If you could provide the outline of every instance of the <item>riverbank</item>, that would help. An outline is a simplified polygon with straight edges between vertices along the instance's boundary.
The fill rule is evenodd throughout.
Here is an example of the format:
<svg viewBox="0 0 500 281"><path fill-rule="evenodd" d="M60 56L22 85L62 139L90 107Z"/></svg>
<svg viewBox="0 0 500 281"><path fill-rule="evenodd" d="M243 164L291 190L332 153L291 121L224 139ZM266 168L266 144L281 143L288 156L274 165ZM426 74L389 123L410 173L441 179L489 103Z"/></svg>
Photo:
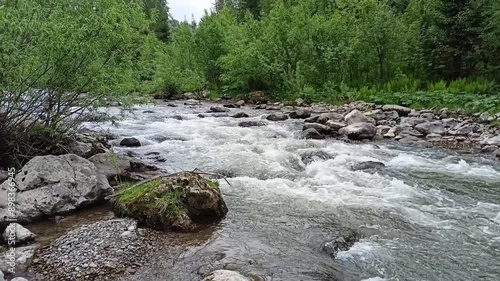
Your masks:
<svg viewBox="0 0 500 281"><path fill-rule="evenodd" d="M464 109L450 110L446 108L417 110L402 106L390 104L382 105L360 101L342 105L316 104L308 105L301 99L296 100L293 105L286 105L280 102L270 102L263 95L259 94L246 100L232 100L228 97L215 99L218 103L227 108L235 108L248 103L252 104L257 103L254 107L258 109L265 109L271 113L265 118L269 121L283 121L289 118L304 119L304 136L310 138L317 138L322 139L331 137L347 141L370 140L380 141L382 139L394 140L404 143L422 146L434 146L453 150L463 153L475 153L500 159L500 113L492 114L486 112L467 115ZM364 128L369 131L367 137L353 137L349 138L347 132L342 133L342 129L356 123L374 124L375 128ZM277 111L284 113L276 115L271 112ZM218 112L225 112L219 108ZM302 113L297 115L298 110Z"/></svg>

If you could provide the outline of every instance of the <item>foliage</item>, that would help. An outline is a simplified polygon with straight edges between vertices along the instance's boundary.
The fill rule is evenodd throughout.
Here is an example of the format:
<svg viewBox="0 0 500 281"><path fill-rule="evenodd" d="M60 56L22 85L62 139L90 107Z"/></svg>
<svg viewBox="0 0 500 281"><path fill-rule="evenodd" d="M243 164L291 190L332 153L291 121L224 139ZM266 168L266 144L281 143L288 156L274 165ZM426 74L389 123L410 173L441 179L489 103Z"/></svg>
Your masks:
<svg viewBox="0 0 500 281"><path fill-rule="evenodd" d="M0 4L1 43L0 48L0 109L0 134L5 141L0 153L0 159L10 155L26 157L37 152L30 139L33 128L43 126L43 132L50 132L49 138L44 140L42 135L38 141L47 145L54 143L53 138L56 134L65 134L93 115L97 107L116 101L126 103L134 100L134 92L141 82L139 73L143 70L143 56L148 42L155 41L149 34L150 23L144 13L140 2L119 0L101 1L26 0L12 1L2 0Z"/></svg>

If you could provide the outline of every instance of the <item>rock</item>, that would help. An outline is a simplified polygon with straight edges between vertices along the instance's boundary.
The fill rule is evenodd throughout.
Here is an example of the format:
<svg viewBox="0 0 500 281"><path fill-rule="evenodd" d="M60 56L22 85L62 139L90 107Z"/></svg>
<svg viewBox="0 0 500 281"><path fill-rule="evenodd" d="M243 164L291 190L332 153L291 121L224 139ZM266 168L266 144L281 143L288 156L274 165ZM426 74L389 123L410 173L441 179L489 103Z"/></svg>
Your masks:
<svg viewBox="0 0 500 281"><path fill-rule="evenodd" d="M295 119L305 119L311 116L311 112L309 110L305 109L299 109L299 110L292 112L289 115L290 118Z"/></svg>
<svg viewBox="0 0 500 281"><path fill-rule="evenodd" d="M437 113L438 116L439 114L440 119L448 118L450 116L450 112L448 108L444 108L440 109Z"/></svg>
<svg viewBox="0 0 500 281"><path fill-rule="evenodd" d="M103 175L113 184L117 184L123 181L132 181L143 180L156 174L157 168L132 157L125 156L110 152L108 153L97 154L88 159L95 165L95 166L99 172ZM146 156L154 155L150 153ZM155 159L162 159L160 157Z"/></svg>
<svg viewBox="0 0 500 281"><path fill-rule="evenodd" d="M25 228L21 225L17 223L10 223L5 230L3 234L4 241L8 242L10 238L14 240L17 246L34 240L37 236L29 230Z"/></svg>
<svg viewBox="0 0 500 281"><path fill-rule="evenodd" d="M420 116L425 119L429 121L432 121L433 120L435 115L433 114L435 113L429 112L424 112L423 114L422 112Z"/></svg>
<svg viewBox="0 0 500 281"><path fill-rule="evenodd" d="M334 120L328 120L325 125L333 132L337 132L342 128L346 126L346 124L342 122L332 121Z"/></svg>
<svg viewBox="0 0 500 281"><path fill-rule="evenodd" d="M432 134L428 134L426 137L427 140L433 142L439 141L442 137L443 136L439 134L435 134L431 133Z"/></svg>
<svg viewBox="0 0 500 281"><path fill-rule="evenodd" d="M375 123L375 121L373 119L369 118L366 117L363 113L358 110L354 110L352 111L344 117L344 119L347 125L352 125L358 123Z"/></svg>
<svg viewBox="0 0 500 281"><path fill-rule="evenodd" d="M28 279L21 277L17 277L13 279L10 280L13 281L28 281Z"/></svg>
<svg viewBox="0 0 500 281"><path fill-rule="evenodd" d="M212 108L211 106L209 112L218 113L228 112L231 111L227 108L222 107L218 106L213 106Z"/></svg>
<svg viewBox="0 0 500 281"><path fill-rule="evenodd" d="M397 105L384 105L382 108L383 111L396 111L400 117L408 116L408 115L411 111L411 109L409 108Z"/></svg>
<svg viewBox="0 0 500 281"><path fill-rule="evenodd" d="M350 249L353 245L361 239L361 237L359 234L352 232L343 235L339 235L329 242L325 243L322 247L322 250L331 256L335 258L340 251L346 251Z"/></svg>
<svg viewBox="0 0 500 281"><path fill-rule="evenodd" d="M257 109L266 109L267 107L267 105L265 104L262 104L258 105L254 108Z"/></svg>
<svg viewBox="0 0 500 281"><path fill-rule="evenodd" d="M120 146L133 147L139 147L141 146L141 142L137 139L132 137L133 138L125 138L120 142Z"/></svg>
<svg viewBox="0 0 500 281"><path fill-rule="evenodd" d="M182 95L184 99L188 99L187 100L191 99L196 100L198 98L196 94L189 92L187 92Z"/></svg>
<svg viewBox="0 0 500 281"><path fill-rule="evenodd" d="M334 159L334 157L326 152L322 150L315 150L313 151L305 151L301 153L300 154L301 161L306 165L308 165L317 160L325 160Z"/></svg>
<svg viewBox="0 0 500 281"><path fill-rule="evenodd" d="M446 132L443 125L441 121L435 121L433 122L427 122L419 124L415 126L415 130L419 132L424 135L433 134L438 134L442 135Z"/></svg>
<svg viewBox="0 0 500 281"><path fill-rule="evenodd" d="M380 170L384 168L385 168L385 164L380 162L372 161L365 161L367 162L362 162L354 165L350 168L354 171L365 170Z"/></svg>
<svg viewBox="0 0 500 281"><path fill-rule="evenodd" d="M241 106L240 107L245 105L245 101L243 100L241 100L235 103L237 106Z"/></svg>
<svg viewBox="0 0 500 281"><path fill-rule="evenodd" d="M234 271L226 270L216 270L202 280L205 281L251 281L251 279L247 278L244 276Z"/></svg>
<svg viewBox="0 0 500 281"><path fill-rule="evenodd" d="M169 104L166 105L169 107L179 107L177 105L169 103Z"/></svg>
<svg viewBox="0 0 500 281"><path fill-rule="evenodd" d="M495 145L487 145L485 146L481 149L481 153L492 153L496 151L496 150L500 148L499 147Z"/></svg>
<svg viewBox="0 0 500 281"><path fill-rule="evenodd" d="M0 255L0 272L3 272L7 274L12 273L10 270L13 264L14 266L14 270L16 274L24 272L30 266L34 256L35 252L39 245L31 245L29 246L19 247L15 247L14 252L14 256L9 254L10 252Z"/></svg>
<svg viewBox="0 0 500 281"><path fill-rule="evenodd" d="M405 118L401 118L401 120L400 125L404 127L413 127L420 124L427 122L429 122L425 119L423 118L407 117L403 117Z"/></svg>
<svg viewBox="0 0 500 281"><path fill-rule="evenodd" d="M397 113L399 112L392 110L394 111L388 111L384 112L385 114L385 119L389 120L398 121L400 118L399 114Z"/></svg>
<svg viewBox="0 0 500 281"><path fill-rule="evenodd" d="M267 120L272 121L283 121L289 119L288 115L280 113L275 113L277 114L272 114L266 117Z"/></svg>
<svg viewBox="0 0 500 281"><path fill-rule="evenodd" d="M325 136L321 134L316 130L313 128L311 128L304 131L303 132L303 137L306 139L324 139L325 137Z"/></svg>
<svg viewBox="0 0 500 281"><path fill-rule="evenodd" d="M230 95L226 95L226 94L222 96L221 95L221 100L231 100L233 97Z"/></svg>
<svg viewBox="0 0 500 281"><path fill-rule="evenodd" d="M386 125L380 125L378 126L377 127L377 134L378 134L382 136L386 135L390 130L393 127Z"/></svg>
<svg viewBox="0 0 500 281"><path fill-rule="evenodd" d="M250 96L249 102L256 104L267 104L268 100L265 93L261 91L255 91L257 92L252 92Z"/></svg>
<svg viewBox="0 0 500 281"><path fill-rule="evenodd" d="M366 113L365 116L372 118L377 121L382 120L386 118L386 115L382 110L378 109Z"/></svg>
<svg viewBox="0 0 500 281"><path fill-rule="evenodd" d="M478 125L469 123L469 121L465 121L457 125L452 129L447 132L451 135L468 135L474 132L478 132Z"/></svg>
<svg viewBox="0 0 500 281"><path fill-rule="evenodd" d="M301 98L299 98L295 100L295 105L301 107L306 105L305 101Z"/></svg>
<svg viewBox="0 0 500 281"><path fill-rule="evenodd" d="M329 127L325 125L317 123L304 123L303 128L302 130L305 131L312 128L313 129L322 134L330 134L331 132Z"/></svg>
<svg viewBox="0 0 500 281"><path fill-rule="evenodd" d="M91 156L93 147L92 144L88 143L85 143L77 141L73 141L68 147L69 152L73 154L77 155L81 157L87 158Z"/></svg>
<svg viewBox="0 0 500 281"><path fill-rule="evenodd" d="M104 199L106 195L110 194L112 190L106 178L100 174L98 170L94 164L88 160L72 154L58 156L38 156L29 161L19 172L15 178L18 190L15 205L15 216L18 222L24 222L31 221L42 216L51 216L71 211ZM7 200L6 196L0 196L0 223L5 222L7 216ZM8 183L6 182L0 186L0 192L7 195Z"/></svg>
<svg viewBox="0 0 500 281"><path fill-rule="evenodd" d="M397 140L402 143L413 143L426 142L418 137L410 135L400 135L396 137L396 141Z"/></svg>
<svg viewBox="0 0 500 281"><path fill-rule="evenodd" d="M387 133L382 136L385 138L393 138L397 136L403 129L403 127L399 126L394 126L396 127L392 127Z"/></svg>
<svg viewBox="0 0 500 281"><path fill-rule="evenodd" d="M200 105L201 103L201 101L193 99L188 99L190 100L186 100L184 103L184 105Z"/></svg>
<svg viewBox="0 0 500 281"><path fill-rule="evenodd" d="M159 177L134 185L119 192L113 200L114 209L119 215L131 217L152 228L159 229L171 229L181 231L191 231L196 224L209 224L218 221L224 217L228 211L217 183L203 178L198 174L190 172L183 172Z"/></svg>
<svg viewBox="0 0 500 281"><path fill-rule="evenodd" d="M307 118L303 121L306 123L317 123L318 120L320 116L318 115L314 116L312 116L308 118Z"/></svg>
<svg viewBox="0 0 500 281"><path fill-rule="evenodd" d="M317 120L316 123L326 124L327 122L331 120L334 121L339 121L343 120L343 119L342 115L335 113L323 113L319 115Z"/></svg>
<svg viewBox="0 0 500 281"><path fill-rule="evenodd" d="M486 145L493 145L500 146L500 135L492 137L491 137L487 139L482 142L481 143L481 144Z"/></svg>
<svg viewBox="0 0 500 281"><path fill-rule="evenodd" d="M411 128L404 128L403 130L399 132L400 133L396 136L396 140L409 136L416 137L423 137L424 135L418 131Z"/></svg>
<svg viewBox="0 0 500 281"><path fill-rule="evenodd" d="M239 123L238 126L243 127L257 127L265 126L269 125L265 122L261 121L244 121Z"/></svg>
<svg viewBox="0 0 500 281"><path fill-rule="evenodd" d="M447 128L453 128L457 126L460 122L457 119L453 118L446 118L441 120L444 127Z"/></svg>
<svg viewBox="0 0 500 281"><path fill-rule="evenodd" d="M494 115L493 117L490 113L486 112L484 112L480 114L479 119L482 122L490 122L495 120L496 119Z"/></svg>
<svg viewBox="0 0 500 281"><path fill-rule="evenodd" d="M270 105L265 108L265 109L269 111L278 111L282 109L282 106L280 105Z"/></svg>
<svg viewBox="0 0 500 281"><path fill-rule="evenodd" d="M231 117L236 118L248 118L249 116L249 115L243 112L240 112L235 114Z"/></svg>
<svg viewBox="0 0 500 281"><path fill-rule="evenodd" d="M373 139L377 132L377 128L371 123L354 123L356 124L349 125L339 130L339 133L347 136L349 139L354 140Z"/></svg>
<svg viewBox="0 0 500 281"><path fill-rule="evenodd" d="M4 277L4 273L0 270L0 281L5 281Z"/></svg>
<svg viewBox="0 0 500 281"><path fill-rule="evenodd" d="M223 107L226 108L238 108L240 107L235 104L224 104Z"/></svg>

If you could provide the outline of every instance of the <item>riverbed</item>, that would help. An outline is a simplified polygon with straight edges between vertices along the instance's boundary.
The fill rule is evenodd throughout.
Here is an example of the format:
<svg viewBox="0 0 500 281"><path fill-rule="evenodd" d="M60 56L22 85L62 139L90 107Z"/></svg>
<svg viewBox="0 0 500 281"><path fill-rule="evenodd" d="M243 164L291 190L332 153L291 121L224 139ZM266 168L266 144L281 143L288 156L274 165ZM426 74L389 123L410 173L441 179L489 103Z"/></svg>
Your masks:
<svg viewBox="0 0 500 281"><path fill-rule="evenodd" d="M323 280L451 280L500 280L500 165L498 161L476 155L464 155L449 151L384 141L350 144L335 139L321 140L306 140L301 137L302 120L266 121L268 126L244 128L237 125L242 121L259 121L272 112L247 108L231 109L229 115L245 111L251 118L238 119L230 117L197 116L207 111L212 104L170 107L165 103L136 107L114 126L110 123L86 124L93 130L108 130L117 137L117 142L124 137L136 137L144 145L136 148L115 148L118 153L130 154L156 165L168 172L198 169L205 172L224 174L229 184L221 179L220 186L230 212L206 243L181 253L160 255L127 280L201 280L200 273L220 268L235 270L256 280L318 281ZM364 237L349 250L339 253L335 259L322 251L322 245L352 229ZM352 171L351 165L365 161L379 161L387 166L378 171ZM119 114L120 108L109 109L112 114ZM158 155L166 161L158 162Z"/></svg>

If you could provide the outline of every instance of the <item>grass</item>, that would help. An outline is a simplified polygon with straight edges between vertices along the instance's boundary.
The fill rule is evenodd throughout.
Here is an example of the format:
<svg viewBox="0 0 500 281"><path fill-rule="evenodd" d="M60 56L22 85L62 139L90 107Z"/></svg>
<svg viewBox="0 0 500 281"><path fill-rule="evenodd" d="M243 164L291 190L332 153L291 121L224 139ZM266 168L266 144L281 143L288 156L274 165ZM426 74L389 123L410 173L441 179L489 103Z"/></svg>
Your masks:
<svg viewBox="0 0 500 281"><path fill-rule="evenodd" d="M165 228L177 218L181 215L188 214L188 209L186 190L188 186L208 187L219 190L219 183L205 179L195 173L187 173L178 174L171 176L166 176L157 178L137 184L133 184L129 183L122 185L121 190L115 196L113 200L116 209L118 213L125 216L134 217L146 224L155 228Z"/></svg>
<svg viewBox="0 0 500 281"><path fill-rule="evenodd" d="M183 208L183 201L185 197L182 187L173 185L169 182L161 178L159 178L154 180L134 185L132 184L125 184L119 193L115 203L119 207L128 209L133 212L140 212L149 217L161 215L173 217L186 212Z"/></svg>

